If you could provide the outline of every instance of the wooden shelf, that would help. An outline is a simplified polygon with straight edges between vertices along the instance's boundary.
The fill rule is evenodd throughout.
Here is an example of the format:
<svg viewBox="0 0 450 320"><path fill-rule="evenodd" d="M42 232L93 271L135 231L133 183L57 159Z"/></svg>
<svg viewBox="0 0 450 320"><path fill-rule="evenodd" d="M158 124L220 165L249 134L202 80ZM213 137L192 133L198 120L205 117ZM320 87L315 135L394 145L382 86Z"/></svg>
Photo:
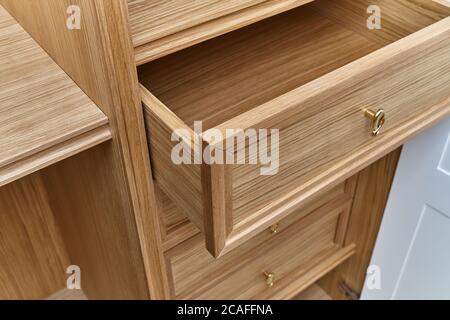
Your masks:
<svg viewBox="0 0 450 320"><path fill-rule="evenodd" d="M110 139L111 135L108 124L108 119L98 108L7 12L4 8L0 6L0 164L0 187L35 171Z"/></svg>
<svg viewBox="0 0 450 320"><path fill-rule="evenodd" d="M157 0L128 0L131 30L136 57L136 64L140 65L195 44L228 32L282 12L313 1L313 0L233 0L228 1L218 0L198 0L194 1L182 0L161 1Z"/></svg>

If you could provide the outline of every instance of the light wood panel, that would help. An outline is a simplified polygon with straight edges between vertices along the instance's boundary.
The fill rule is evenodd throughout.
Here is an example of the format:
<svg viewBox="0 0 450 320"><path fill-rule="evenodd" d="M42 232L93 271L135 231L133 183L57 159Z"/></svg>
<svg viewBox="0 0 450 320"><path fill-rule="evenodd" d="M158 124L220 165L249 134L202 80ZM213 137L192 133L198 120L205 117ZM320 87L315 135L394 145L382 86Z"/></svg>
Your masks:
<svg viewBox="0 0 450 320"><path fill-rule="evenodd" d="M66 286L66 269L70 264L61 236L48 201L47 194L39 173L31 175L0 188L0 299L43 299Z"/></svg>
<svg viewBox="0 0 450 320"><path fill-rule="evenodd" d="M89 299L116 298L129 299L164 298L167 291L161 245L160 229L151 175L151 171L144 126L141 101L139 96L133 49L129 32L127 0L0 0L6 8L105 114L109 119L113 138L111 142L73 157L46 170L44 177L57 216L62 228L71 232L64 235L68 250L72 259L84 267L85 273L89 275L89 283L85 283L85 292ZM71 5L79 5L82 15L80 30L68 30L66 26L67 8Z"/></svg>
<svg viewBox="0 0 450 320"><path fill-rule="evenodd" d="M334 299L348 299L340 288L340 284L344 283L357 294L360 295L362 290L366 275L381 222L401 151L401 149L397 149L388 155L363 170L358 174L356 190L351 211L345 243L356 243L356 249L355 255L322 279L317 283Z"/></svg>
<svg viewBox="0 0 450 320"><path fill-rule="evenodd" d="M128 0L131 30L133 38L133 45L138 46L191 27L243 9L264 2L264 0L244 0L238 1L234 0L228 1L209 0L191 1L180 0L170 1L140 0Z"/></svg>
<svg viewBox="0 0 450 320"><path fill-rule="evenodd" d="M253 25L142 66L139 70L140 82L144 86L188 126L192 128L196 120L203 121L203 127L205 131L292 90L320 77L376 50L379 46L317 14L308 5L263 21Z"/></svg>
<svg viewBox="0 0 450 320"><path fill-rule="evenodd" d="M201 232L186 216L182 210L180 210L160 188L156 187L156 195L160 209L160 213L164 228L162 228L163 240L163 246L166 251L178 245ZM347 181L339 185L324 193L320 193L312 199L296 209L295 210L302 213L303 215L335 199L340 198L344 201L350 200L353 196L356 180L357 179L351 178Z"/></svg>
<svg viewBox="0 0 450 320"><path fill-rule="evenodd" d="M162 228L163 244L164 251L167 251L190 238L198 234L201 231L193 225L183 212L177 208L174 204L160 188L155 187L155 192L159 207L159 212L161 216L162 224L164 227Z"/></svg>
<svg viewBox="0 0 450 320"><path fill-rule="evenodd" d="M88 300L86 296L82 290L74 290L64 289L57 292L46 298L46 300L53 300L64 301L68 300L69 301L73 300L78 301ZM317 287L313 287L309 292L305 293L305 296L307 293L307 298L311 298L318 297L321 293Z"/></svg>
<svg viewBox="0 0 450 320"><path fill-rule="evenodd" d="M311 300L315 301L324 300L331 300L331 298L319 285L315 284L314 284L292 299L295 300Z"/></svg>
<svg viewBox="0 0 450 320"><path fill-rule="evenodd" d="M353 250L352 245L342 251L340 244L335 243L336 235L340 228L346 229L345 225L339 225L339 218L348 213L350 202L339 197L311 213L304 211L300 211L281 221L279 230L277 234L271 234L269 230L260 234L231 253L225 255L216 260L205 250L201 236L196 237L183 243L170 251L166 255L171 267L174 284L174 297L185 299L199 298L208 299L247 299L251 298L264 299L276 298L285 299L294 297L298 292L307 287L344 259L351 255ZM275 284L273 288L267 288L264 275L265 271L275 273ZM296 278L302 278L301 282Z"/></svg>
<svg viewBox="0 0 450 320"><path fill-rule="evenodd" d="M339 174L345 178L396 148L422 130L450 113L449 104L450 89L448 85L450 65L443 63L450 54L450 17L426 29L351 64L223 124L219 127L224 133L226 128L280 128L280 169L275 176L261 176L259 170L261 166L249 166L241 165L233 167L233 194L234 212L242 210L256 218L239 226L232 231L237 234L240 228L252 228L254 221L274 212L284 202L294 201L298 194L306 193L322 184L333 183ZM380 136L375 138L371 136L368 123L364 113L367 108L377 109L381 108L386 111L386 123Z"/></svg>
<svg viewBox="0 0 450 320"><path fill-rule="evenodd" d="M450 7L450 3L446 0L432 0L435 2L447 7Z"/></svg>
<svg viewBox="0 0 450 320"><path fill-rule="evenodd" d="M359 0L318 0L311 6L327 17L332 19L358 33L382 45L386 45L420 30L440 20L450 16L450 7L442 5L432 0ZM367 20L369 17L367 10L370 5L377 5L381 10L381 29L367 29Z"/></svg>
<svg viewBox="0 0 450 320"><path fill-rule="evenodd" d="M110 139L111 135L108 126L108 119L100 110L44 51L7 12L4 8L0 6L0 84L0 186L4 185L51 164L100 143Z"/></svg>
<svg viewBox="0 0 450 320"><path fill-rule="evenodd" d="M207 246L215 257L226 253L286 215L301 203L318 192L336 185L394 149L419 132L449 114L449 76L450 64L444 62L450 53L450 17L379 50L380 44L375 43L323 16L311 8L311 4L240 30L143 66L140 70L140 78L143 85L142 94L149 122L148 135L152 143L152 160L155 165L155 179L169 196L206 236ZM189 142L194 134L192 128L194 120L203 120L203 144L223 150L225 141L232 141L234 137L227 129L280 129L280 169L274 176L261 176L260 171L262 165L237 165L221 168L209 166L174 165L169 157L175 143L170 140L173 129L184 128ZM368 109L385 109L388 118L381 135L375 138L371 134L369 122L364 113ZM224 139L207 139L211 127L222 132ZM172 177L159 169L171 167L178 173ZM191 186L183 193L183 186ZM228 200L231 194L232 208ZM391 16L401 13L396 11Z"/></svg>
<svg viewBox="0 0 450 320"><path fill-rule="evenodd" d="M136 64L141 65L155 59L225 33L242 27L260 20L310 2L313 0L268 0L233 0L229 1L213 0L199 0L195 1L183 0L160 1L150 0L128 0L130 16L130 25L136 56Z"/></svg>
<svg viewBox="0 0 450 320"><path fill-rule="evenodd" d="M259 24L220 38L146 65L140 69L140 82L147 88L142 88L142 99L146 108L147 127L150 144L155 179L164 191L192 221L201 230L211 239L210 246L219 237L221 225L227 225L230 230L230 221L221 220L213 232L204 226L203 212L210 214L211 210L205 207L202 199L206 199L206 185L200 185L201 169L199 165L174 165L171 159L171 152L175 143L170 140L173 130L183 128L195 135L189 128L193 126L193 120L202 120L205 130L272 98L316 78L374 50L375 46L364 39L324 19L320 19L309 9L303 6L300 10L267 20ZM318 58L315 48L327 48L331 45L332 56L325 54ZM226 238L227 233L221 233L222 245L209 247L218 256ZM278 48L277 55L273 55L273 47ZM330 40L331 33L331 39L340 38L341 42ZM236 213L236 224L241 220ZM282 33L290 37L279 38ZM214 218L208 225L214 225ZM248 214L255 212L246 210Z"/></svg>
<svg viewBox="0 0 450 320"><path fill-rule="evenodd" d="M171 160L172 149L176 143L171 141L171 137L174 131L178 129L184 129L190 131L192 138L183 136L193 147L195 134L193 131L171 112L155 97L146 89L141 86L141 94L142 102L145 108L145 116L149 146L152 155L153 177L160 187L169 197L173 202L177 204L179 209L183 211L200 230L204 230L202 216L197 213L203 211L203 203L201 177L201 166L193 164L188 166L177 165ZM158 143L153 143L153 141L158 141ZM171 183L177 180L177 183Z"/></svg>

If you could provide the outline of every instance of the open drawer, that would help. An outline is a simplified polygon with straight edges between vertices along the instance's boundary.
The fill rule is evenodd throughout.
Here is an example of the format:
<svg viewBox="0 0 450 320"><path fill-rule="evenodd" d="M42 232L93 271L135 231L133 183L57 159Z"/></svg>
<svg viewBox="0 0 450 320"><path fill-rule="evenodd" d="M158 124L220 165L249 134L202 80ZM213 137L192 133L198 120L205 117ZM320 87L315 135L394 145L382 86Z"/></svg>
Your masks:
<svg viewBox="0 0 450 320"><path fill-rule="evenodd" d="M399 146L412 136L450 113L450 8L433 1L320 0L144 65L139 70L155 180L161 188L204 234L207 249L216 257L236 247L288 215L319 191L331 188ZM366 13L370 5L378 5L381 12L381 29L368 29L368 22L378 22ZM247 134L243 144L237 142L242 133ZM250 134L256 132L256 139Z"/></svg>

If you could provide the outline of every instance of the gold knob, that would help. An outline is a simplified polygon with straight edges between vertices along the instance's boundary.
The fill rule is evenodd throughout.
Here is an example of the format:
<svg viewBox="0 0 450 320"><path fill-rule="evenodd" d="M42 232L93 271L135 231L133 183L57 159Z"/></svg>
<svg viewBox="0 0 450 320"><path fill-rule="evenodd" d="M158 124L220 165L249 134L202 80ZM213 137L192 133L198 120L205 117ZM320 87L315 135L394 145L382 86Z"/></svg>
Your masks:
<svg viewBox="0 0 450 320"><path fill-rule="evenodd" d="M266 277L266 283L269 288L272 287L273 287L274 283L274 277L275 277L274 273L268 272L264 272L264 274Z"/></svg>
<svg viewBox="0 0 450 320"><path fill-rule="evenodd" d="M386 115L384 110L383 109L379 109L379 110L375 112L371 110L366 110L365 113L366 117L370 118L371 123L371 127L372 135L374 136L378 136L385 122Z"/></svg>
<svg viewBox="0 0 450 320"><path fill-rule="evenodd" d="M272 234L277 234L278 232L278 230L280 225L281 224L277 223L273 225L269 228L269 229Z"/></svg>

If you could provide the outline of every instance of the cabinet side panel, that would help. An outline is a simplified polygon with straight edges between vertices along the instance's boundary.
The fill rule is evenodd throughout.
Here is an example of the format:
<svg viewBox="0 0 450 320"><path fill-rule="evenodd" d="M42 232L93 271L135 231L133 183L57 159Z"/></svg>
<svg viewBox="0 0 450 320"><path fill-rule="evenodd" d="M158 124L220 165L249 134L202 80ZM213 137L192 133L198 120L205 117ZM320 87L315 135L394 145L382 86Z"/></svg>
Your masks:
<svg viewBox="0 0 450 320"><path fill-rule="evenodd" d="M357 183L346 236L345 241L347 245L351 243L356 244L356 252L354 256L322 279L320 280L319 285L334 299L348 299L340 288L341 283L344 283L357 294L360 294L363 286L367 271L384 212L385 207L401 151L401 148L392 152L357 174Z"/></svg>
<svg viewBox="0 0 450 320"><path fill-rule="evenodd" d="M37 173L0 188L0 299L43 299L65 287L66 279L66 269L70 264L65 248L48 202L45 189L39 174Z"/></svg>
<svg viewBox="0 0 450 320"><path fill-rule="evenodd" d="M138 91L137 75L128 24L127 0L0 0L2 4L108 117L113 137L112 142L57 165L46 171L46 183L51 192L60 195L52 197L52 204L62 217L75 217L69 220L59 219L64 229L74 231L63 235L70 255L85 267L91 282L85 292L88 298L163 298L167 296L167 286L164 263L162 258L160 229L151 175L151 171L144 125L142 107ZM81 29L68 29L66 22L74 15L73 6L80 7ZM106 254L102 251L114 252L122 247L131 249L118 255ZM108 228L113 225L117 232L113 238ZM142 251L138 255L136 249Z"/></svg>

